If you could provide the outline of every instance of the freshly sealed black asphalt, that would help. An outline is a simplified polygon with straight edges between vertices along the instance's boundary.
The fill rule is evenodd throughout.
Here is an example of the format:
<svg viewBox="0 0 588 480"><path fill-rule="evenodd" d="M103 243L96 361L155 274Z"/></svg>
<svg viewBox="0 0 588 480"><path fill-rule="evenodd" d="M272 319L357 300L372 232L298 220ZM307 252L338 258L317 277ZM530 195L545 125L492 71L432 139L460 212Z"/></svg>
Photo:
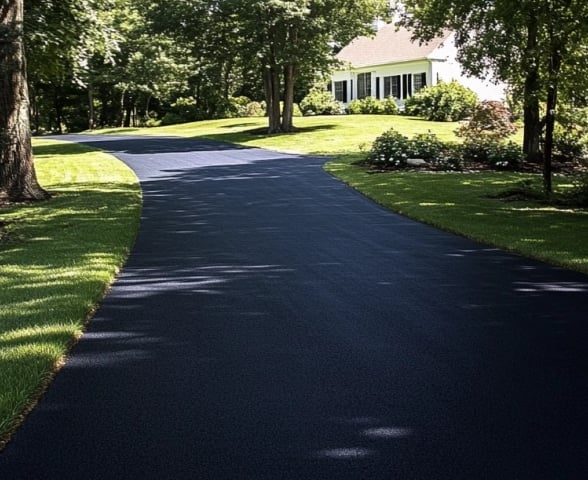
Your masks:
<svg viewBox="0 0 588 480"><path fill-rule="evenodd" d="M145 195L141 231L129 261L49 391L0 456L0 480L115 479L401 479L551 479L588 479L588 277L493 249L389 213L322 171L323 159L242 148L207 141L164 138L78 136L74 139L111 151L138 172Z"/></svg>

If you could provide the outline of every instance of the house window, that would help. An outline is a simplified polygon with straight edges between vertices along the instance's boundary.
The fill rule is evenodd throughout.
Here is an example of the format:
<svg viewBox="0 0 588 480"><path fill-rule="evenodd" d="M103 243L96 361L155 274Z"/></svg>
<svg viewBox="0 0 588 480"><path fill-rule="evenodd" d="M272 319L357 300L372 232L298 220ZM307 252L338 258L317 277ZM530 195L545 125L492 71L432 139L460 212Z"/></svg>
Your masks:
<svg viewBox="0 0 588 480"><path fill-rule="evenodd" d="M412 96L412 74L403 74L402 77L402 99L406 99Z"/></svg>
<svg viewBox="0 0 588 480"><path fill-rule="evenodd" d="M334 90L335 100L346 103L347 101L347 82L345 81L336 81L338 82L334 82Z"/></svg>
<svg viewBox="0 0 588 480"><path fill-rule="evenodd" d="M371 96L371 73L369 72L367 73L361 73L357 75L357 98L360 99Z"/></svg>
<svg viewBox="0 0 588 480"><path fill-rule="evenodd" d="M427 85L426 80L426 73L421 73L419 74L415 74L414 76L413 85L413 89L414 93L416 93L420 90Z"/></svg>
<svg viewBox="0 0 588 480"><path fill-rule="evenodd" d="M397 99L401 99L401 79L400 75L384 77L384 97L386 98L391 96Z"/></svg>

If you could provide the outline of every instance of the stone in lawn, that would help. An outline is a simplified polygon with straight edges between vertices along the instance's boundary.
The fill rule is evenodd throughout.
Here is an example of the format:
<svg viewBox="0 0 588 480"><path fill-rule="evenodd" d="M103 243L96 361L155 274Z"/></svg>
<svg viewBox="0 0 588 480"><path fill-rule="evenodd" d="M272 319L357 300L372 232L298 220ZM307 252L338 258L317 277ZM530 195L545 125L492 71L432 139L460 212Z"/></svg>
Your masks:
<svg viewBox="0 0 588 480"><path fill-rule="evenodd" d="M410 158L408 159L407 160L407 165L411 167L420 167L427 166L427 162L425 160L416 158Z"/></svg>

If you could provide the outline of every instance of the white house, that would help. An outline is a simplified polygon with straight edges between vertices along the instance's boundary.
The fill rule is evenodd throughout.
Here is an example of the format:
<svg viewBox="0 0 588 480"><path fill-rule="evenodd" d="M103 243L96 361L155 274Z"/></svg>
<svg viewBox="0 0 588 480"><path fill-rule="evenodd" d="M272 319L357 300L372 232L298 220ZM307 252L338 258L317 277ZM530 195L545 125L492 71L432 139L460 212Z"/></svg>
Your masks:
<svg viewBox="0 0 588 480"><path fill-rule="evenodd" d="M454 35L451 31L425 44L411 40L412 32L394 24L388 24L381 27L373 37L358 37L340 51L336 57L342 62L340 68L332 73L331 84L332 93L336 99L346 104L354 100L370 96L380 99L392 96L398 99L400 104L423 87L436 85L440 81L448 82L454 79L476 92L480 100L505 100L505 84L496 85L489 79L481 79L464 75L457 59L457 50L454 43Z"/></svg>

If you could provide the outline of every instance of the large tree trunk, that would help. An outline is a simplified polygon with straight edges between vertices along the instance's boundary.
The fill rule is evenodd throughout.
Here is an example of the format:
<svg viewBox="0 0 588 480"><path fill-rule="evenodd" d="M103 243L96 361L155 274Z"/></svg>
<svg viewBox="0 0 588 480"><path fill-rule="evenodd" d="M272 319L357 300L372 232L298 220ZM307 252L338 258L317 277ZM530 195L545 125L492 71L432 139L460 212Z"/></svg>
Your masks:
<svg viewBox="0 0 588 480"><path fill-rule="evenodd" d="M279 133L281 130L281 123L280 119L281 115L280 110L280 79L279 70L276 65L272 65L271 67L266 69L264 73L264 84L266 91L266 96L268 120L268 133Z"/></svg>
<svg viewBox="0 0 588 480"><path fill-rule="evenodd" d="M553 146L553 138L555 123L555 118L557 103L558 87L562 61L560 41L561 37L558 39L554 34L553 19L549 27L550 49L550 54L548 70L549 72L549 82L546 109L546 113L545 126L546 130L545 135L545 147L543 169L543 183L545 193L552 193L552 168Z"/></svg>
<svg viewBox="0 0 588 480"><path fill-rule="evenodd" d="M285 82L284 91L285 92L284 99L284 108L282 114L282 123L281 128L283 132L291 132L293 128L294 93L296 73L295 65L289 64L284 67L284 84Z"/></svg>
<svg viewBox="0 0 588 480"><path fill-rule="evenodd" d="M539 99L541 87L539 71L539 61L537 57L538 41L538 21L536 12L532 10L529 14L527 29L527 42L525 48L525 60L526 64L525 68L526 74L524 88L524 121L523 150L527 157L528 161L536 163L541 162L541 157L540 140L542 127L541 123Z"/></svg>
<svg viewBox="0 0 588 480"><path fill-rule="evenodd" d="M31 140L29 102L26 74L26 66L23 41L23 0L3 0L0 4L0 195L12 201L33 200L41 200L49 198L49 194L38 183L34 167Z"/></svg>

